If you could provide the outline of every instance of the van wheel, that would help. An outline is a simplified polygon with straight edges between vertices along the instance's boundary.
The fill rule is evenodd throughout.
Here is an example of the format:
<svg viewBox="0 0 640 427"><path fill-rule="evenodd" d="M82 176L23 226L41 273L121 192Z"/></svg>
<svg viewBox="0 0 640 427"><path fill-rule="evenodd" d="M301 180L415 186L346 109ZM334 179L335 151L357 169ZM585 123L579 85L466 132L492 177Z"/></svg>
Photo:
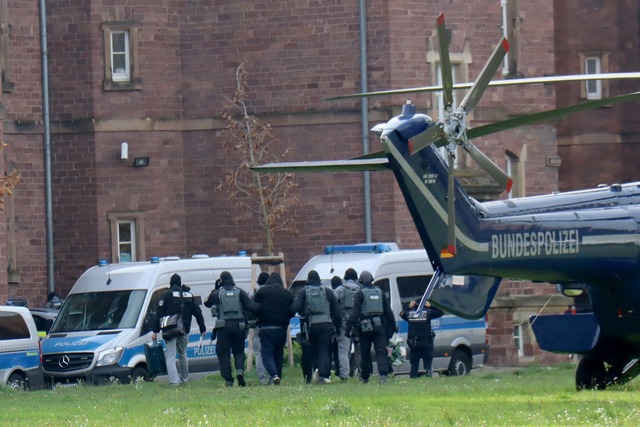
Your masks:
<svg viewBox="0 0 640 427"><path fill-rule="evenodd" d="M456 350L453 354L449 365L448 372L451 376L463 376L469 374L471 368L471 364L470 360L468 356L464 351L460 350Z"/></svg>
<svg viewBox="0 0 640 427"><path fill-rule="evenodd" d="M7 384L11 389L23 391L27 389L27 384L26 380L24 376L18 373L12 373L9 377L7 381Z"/></svg>
<svg viewBox="0 0 640 427"><path fill-rule="evenodd" d="M147 382L151 381L152 380L151 376L147 370L144 367L140 366L136 366L131 372L130 376L133 383L135 383L139 381L140 380Z"/></svg>

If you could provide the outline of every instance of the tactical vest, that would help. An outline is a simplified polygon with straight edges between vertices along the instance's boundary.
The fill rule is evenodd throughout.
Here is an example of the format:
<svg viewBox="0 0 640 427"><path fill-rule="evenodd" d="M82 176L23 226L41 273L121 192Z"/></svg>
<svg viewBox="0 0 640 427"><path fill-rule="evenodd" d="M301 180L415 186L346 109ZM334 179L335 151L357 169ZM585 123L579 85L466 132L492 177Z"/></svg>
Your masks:
<svg viewBox="0 0 640 427"><path fill-rule="evenodd" d="M363 287L362 292L364 297L361 309L361 317L372 316L379 316L383 314L383 297L382 290L378 288L374 287Z"/></svg>
<svg viewBox="0 0 640 427"><path fill-rule="evenodd" d="M218 306L218 318L224 320L244 320L244 311L240 299L240 288L235 286L231 289L219 288L219 295L220 303Z"/></svg>
<svg viewBox="0 0 640 427"><path fill-rule="evenodd" d="M344 287L344 291L340 293L341 298L339 300L340 306L343 312L350 312L353 306L353 302L355 295L359 289L354 286L341 285Z"/></svg>
<svg viewBox="0 0 640 427"><path fill-rule="evenodd" d="M330 307L324 288L321 286L306 286L305 310L304 314L308 319L309 325L323 323L331 323Z"/></svg>

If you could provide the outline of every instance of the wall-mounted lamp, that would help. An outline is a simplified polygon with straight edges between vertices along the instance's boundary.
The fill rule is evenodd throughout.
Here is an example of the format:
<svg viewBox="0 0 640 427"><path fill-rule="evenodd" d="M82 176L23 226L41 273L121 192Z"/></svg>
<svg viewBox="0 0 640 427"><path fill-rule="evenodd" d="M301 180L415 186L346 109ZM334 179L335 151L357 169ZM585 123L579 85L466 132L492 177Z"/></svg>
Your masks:
<svg viewBox="0 0 640 427"><path fill-rule="evenodd" d="M121 145L120 156L120 160L129 166L138 167L148 167L150 160L148 156L140 157L135 157L132 163L128 163L129 157L129 151L127 142L122 142Z"/></svg>
<svg viewBox="0 0 640 427"><path fill-rule="evenodd" d="M133 162L133 166L136 167L145 167L149 166L149 157L136 157Z"/></svg>

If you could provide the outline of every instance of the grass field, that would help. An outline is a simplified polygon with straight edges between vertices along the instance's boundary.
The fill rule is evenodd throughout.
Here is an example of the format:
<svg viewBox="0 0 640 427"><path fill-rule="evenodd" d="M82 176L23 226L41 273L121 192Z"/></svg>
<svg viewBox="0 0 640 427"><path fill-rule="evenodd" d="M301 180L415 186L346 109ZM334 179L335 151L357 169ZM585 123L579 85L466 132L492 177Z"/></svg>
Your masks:
<svg viewBox="0 0 640 427"><path fill-rule="evenodd" d="M248 388L226 388L217 373L176 388L159 381L126 385L84 386L22 393L0 387L0 425L41 426L282 426L431 426L635 426L640 425L640 382L636 380L626 385L602 391L574 391L574 364L554 367L528 368L498 372L491 370L477 370L467 377L436 377L411 380L405 376L398 376L381 386L374 377L369 384L361 384L356 379L324 385L303 385L299 368L286 369L281 386L259 386L253 375L248 375Z"/></svg>

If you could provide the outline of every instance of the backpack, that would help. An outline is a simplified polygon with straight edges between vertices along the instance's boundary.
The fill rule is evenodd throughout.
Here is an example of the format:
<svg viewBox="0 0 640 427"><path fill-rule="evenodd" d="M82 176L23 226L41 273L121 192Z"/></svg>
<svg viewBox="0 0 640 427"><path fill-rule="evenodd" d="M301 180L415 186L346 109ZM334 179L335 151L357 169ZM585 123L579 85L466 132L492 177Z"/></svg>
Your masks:
<svg viewBox="0 0 640 427"><path fill-rule="evenodd" d="M326 295L325 290L322 286L306 286L305 313L309 320L309 324L324 323L331 323L330 308L329 303Z"/></svg>
<svg viewBox="0 0 640 427"><path fill-rule="evenodd" d="M240 288L235 286L231 289L219 288L219 295L220 303L218 306L218 318L224 320L244 320L244 311L241 304L240 297Z"/></svg>

